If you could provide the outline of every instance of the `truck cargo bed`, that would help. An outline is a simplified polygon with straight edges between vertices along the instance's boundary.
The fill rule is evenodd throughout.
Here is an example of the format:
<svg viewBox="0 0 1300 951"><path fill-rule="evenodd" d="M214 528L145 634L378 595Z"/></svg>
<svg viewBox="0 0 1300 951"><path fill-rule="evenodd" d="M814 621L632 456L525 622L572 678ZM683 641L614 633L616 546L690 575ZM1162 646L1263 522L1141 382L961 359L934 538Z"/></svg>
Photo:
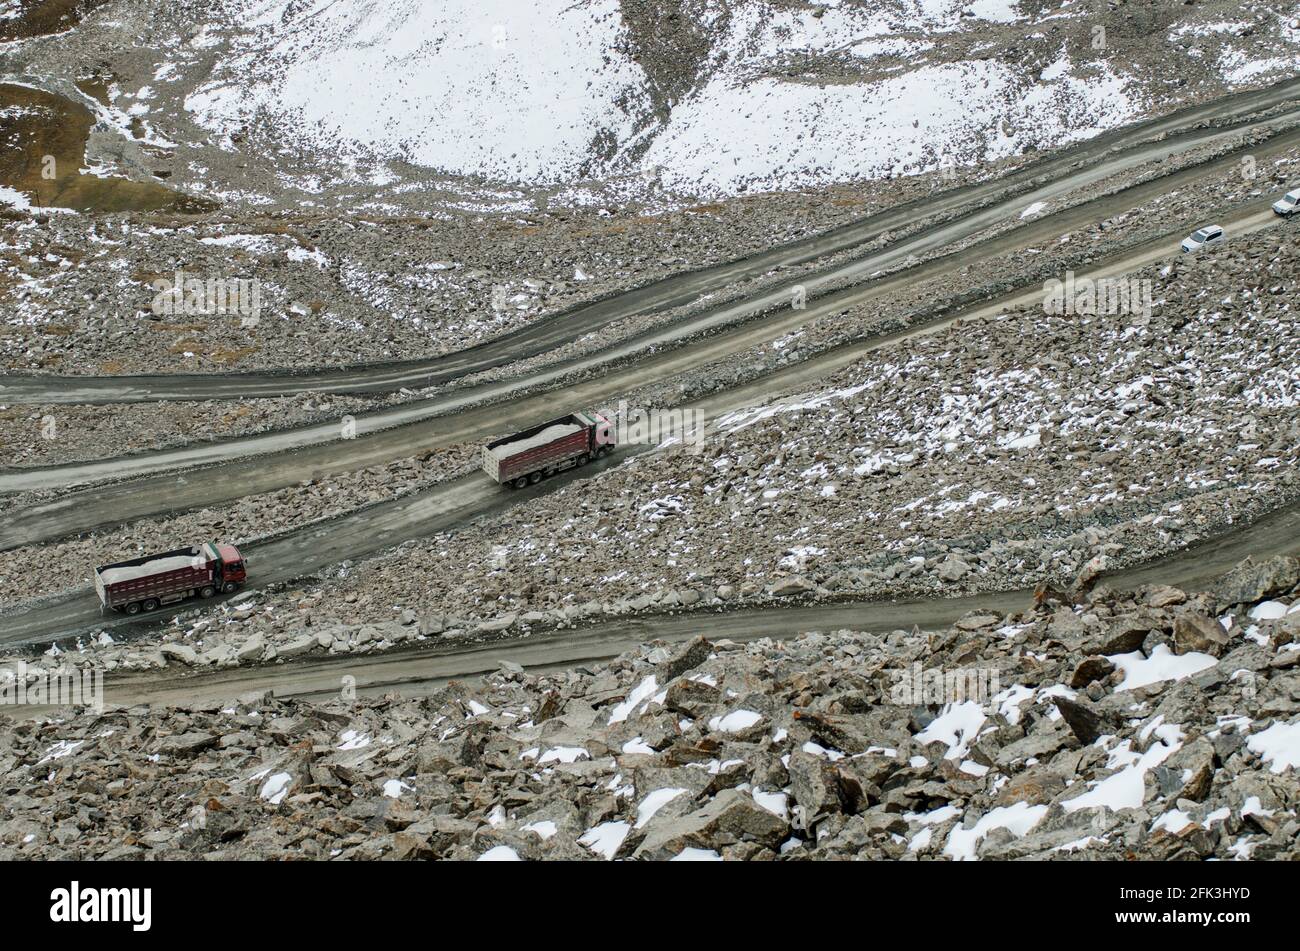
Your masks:
<svg viewBox="0 0 1300 951"><path fill-rule="evenodd" d="M592 442L595 421L583 414L571 414L488 444L483 451L483 470L497 482L506 483L538 473L553 471L593 452Z"/></svg>
<svg viewBox="0 0 1300 951"><path fill-rule="evenodd" d="M186 548L150 555L102 566L95 569L95 588L104 607L114 607L120 604L153 599L160 599L196 589L213 581L215 564L220 557L214 545L208 544L202 546Z"/></svg>

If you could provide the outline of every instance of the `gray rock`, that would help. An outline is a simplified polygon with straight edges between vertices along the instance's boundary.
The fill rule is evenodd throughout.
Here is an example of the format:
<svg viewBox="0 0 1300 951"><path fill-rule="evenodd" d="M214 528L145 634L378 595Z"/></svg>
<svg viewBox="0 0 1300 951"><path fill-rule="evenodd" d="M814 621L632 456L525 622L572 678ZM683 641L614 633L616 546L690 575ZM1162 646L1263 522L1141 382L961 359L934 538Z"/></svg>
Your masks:
<svg viewBox="0 0 1300 951"><path fill-rule="evenodd" d="M727 788L702 808L685 816L658 825L640 844L633 853L633 858L659 860L671 859L688 847L715 850L741 842L747 842L773 849L790 834L789 823L759 806L749 794Z"/></svg>
<svg viewBox="0 0 1300 951"><path fill-rule="evenodd" d="M214 734L206 732L195 731L177 735L164 737L158 742L158 753L174 755L193 755L204 750L218 746L218 737Z"/></svg>
<svg viewBox="0 0 1300 951"><path fill-rule="evenodd" d="M1201 614L1189 613L1177 616L1174 623L1174 639L1175 651L1180 654L1195 652L1209 653L1217 656L1223 653L1229 642L1228 634L1220 623L1215 619Z"/></svg>
<svg viewBox="0 0 1300 951"><path fill-rule="evenodd" d="M1091 744L1104 733L1111 732L1113 727L1108 718L1085 700L1056 696L1052 700L1071 730L1082 744Z"/></svg>
<svg viewBox="0 0 1300 951"><path fill-rule="evenodd" d="M939 579L946 582L956 582L965 577L972 569L964 560L954 553L950 553L944 561L939 564L936 573Z"/></svg>
<svg viewBox="0 0 1300 951"><path fill-rule="evenodd" d="M187 665L193 666L197 663L198 653L190 646L177 643L164 643L159 647L159 651L166 660L175 660Z"/></svg>
<svg viewBox="0 0 1300 951"><path fill-rule="evenodd" d="M787 597L805 594L815 589L815 585L805 578L798 576L791 576L779 580L771 584L768 588L768 593L775 597Z"/></svg>
<svg viewBox="0 0 1300 951"><path fill-rule="evenodd" d="M249 662L259 660L266 650L266 640L261 632L255 632L235 652L235 658L241 662Z"/></svg>
<svg viewBox="0 0 1300 951"><path fill-rule="evenodd" d="M845 807L838 772L825 759L797 750L790 757L787 766L790 776L792 797L801 808L804 828L809 831L813 830L820 821L827 816L844 811Z"/></svg>
<svg viewBox="0 0 1300 951"><path fill-rule="evenodd" d="M1261 562L1256 562L1249 558L1231 570L1209 588L1210 593L1223 605L1239 604L1257 602L1294 589L1300 582L1300 558L1288 556L1277 556Z"/></svg>
<svg viewBox="0 0 1300 951"><path fill-rule="evenodd" d="M284 657L290 657L299 656L320 648L320 643L315 635L303 635L277 647L278 655Z"/></svg>

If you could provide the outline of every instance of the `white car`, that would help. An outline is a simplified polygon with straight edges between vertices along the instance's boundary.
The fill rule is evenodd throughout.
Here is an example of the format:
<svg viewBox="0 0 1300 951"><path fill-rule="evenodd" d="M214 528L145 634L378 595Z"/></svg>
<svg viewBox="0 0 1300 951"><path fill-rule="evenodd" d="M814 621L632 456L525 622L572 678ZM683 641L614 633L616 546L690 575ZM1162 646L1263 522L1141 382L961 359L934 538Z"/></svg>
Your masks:
<svg viewBox="0 0 1300 951"><path fill-rule="evenodd" d="M1300 206L1300 188L1287 193L1279 200L1272 205L1272 210L1277 214L1284 217L1288 217L1294 213Z"/></svg>
<svg viewBox="0 0 1300 951"><path fill-rule="evenodd" d="M1224 231L1220 226L1211 225L1199 229L1184 239L1180 245L1182 252L1190 252L1198 250L1206 246L1224 241Z"/></svg>

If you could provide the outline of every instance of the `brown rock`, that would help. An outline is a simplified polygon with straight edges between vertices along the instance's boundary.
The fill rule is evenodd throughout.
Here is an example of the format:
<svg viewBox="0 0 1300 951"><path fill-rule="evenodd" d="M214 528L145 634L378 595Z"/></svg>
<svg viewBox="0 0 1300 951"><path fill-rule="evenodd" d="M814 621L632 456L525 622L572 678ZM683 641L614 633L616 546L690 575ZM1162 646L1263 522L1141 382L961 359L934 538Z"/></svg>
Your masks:
<svg viewBox="0 0 1300 951"><path fill-rule="evenodd" d="M1092 656L1084 659L1077 665L1071 675L1068 685L1073 689L1081 689L1096 681L1102 680L1109 676L1115 669L1114 664L1104 656Z"/></svg>
<svg viewBox="0 0 1300 951"><path fill-rule="evenodd" d="M1190 613L1181 615L1174 621L1174 640L1176 653L1202 652L1220 656L1226 648L1229 640L1227 633L1216 619L1203 615Z"/></svg>
<svg viewBox="0 0 1300 951"><path fill-rule="evenodd" d="M664 705L669 710L681 713L693 718L699 718L720 701L722 693L716 688L700 681L684 680L675 680L666 691Z"/></svg>
<svg viewBox="0 0 1300 951"><path fill-rule="evenodd" d="M1187 597L1185 592L1175 587L1161 585L1155 587L1147 594L1146 603L1153 608L1161 608L1184 603Z"/></svg>
<svg viewBox="0 0 1300 951"><path fill-rule="evenodd" d="M1086 701L1057 696L1052 699L1073 733L1084 744L1091 744L1099 737L1109 731L1109 724L1105 716Z"/></svg>

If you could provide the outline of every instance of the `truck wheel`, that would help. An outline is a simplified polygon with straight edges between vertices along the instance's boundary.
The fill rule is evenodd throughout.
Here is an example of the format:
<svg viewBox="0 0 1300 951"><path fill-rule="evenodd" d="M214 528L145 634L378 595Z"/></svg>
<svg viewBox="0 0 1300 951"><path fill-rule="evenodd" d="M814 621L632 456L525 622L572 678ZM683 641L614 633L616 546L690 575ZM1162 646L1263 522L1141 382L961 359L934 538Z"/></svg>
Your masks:
<svg viewBox="0 0 1300 951"><path fill-rule="evenodd" d="M200 589L199 594L200 598L207 599L213 597L217 591L213 585L205 585Z"/></svg>
<svg viewBox="0 0 1300 951"><path fill-rule="evenodd" d="M525 476L520 476L511 483L513 488L518 489L524 488L528 483L528 478Z"/></svg>
<svg viewBox="0 0 1300 951"><path fill-rule="evenodd" d="M601 447L598 451L598 455L603 457L609 455L613 450L613 446L607 444Z"/></svg>
<svg viewBox="0 0 1300 951"><path fill-rule="evenodd" d="M230 582L225 582L222 586L222 592L229 593L236 591L239 587L238 583L232 581Z"/></svg>
<svg viewBox="0 0 1300 951"><path fill-rule="evenodd" d="M144 601L142 607L144 611L149 612L156 610L159 606L158 600L150 598Z"/></svg>
<svg viewBox="0 0 1300 951"><path fill-rule="evenodd" d="M540 482L544 476L543 472L539 471L531 474L528 479L531 484L536 484Z"/></svg>
<svg viewBox="0 0 1300 951"><path fill-rule="evenodd" d="M141 609L140 603L136 602L132 602L123 606L122 610L129 615L135 615L139 613Z"/></svg>
<svg viewBox="0 0 1300 951"><path fill-rule="evenodd" d="M586 465L590 462L590 456L584 453L578 457L577 462L577 467L582 467Z"/></svg>

